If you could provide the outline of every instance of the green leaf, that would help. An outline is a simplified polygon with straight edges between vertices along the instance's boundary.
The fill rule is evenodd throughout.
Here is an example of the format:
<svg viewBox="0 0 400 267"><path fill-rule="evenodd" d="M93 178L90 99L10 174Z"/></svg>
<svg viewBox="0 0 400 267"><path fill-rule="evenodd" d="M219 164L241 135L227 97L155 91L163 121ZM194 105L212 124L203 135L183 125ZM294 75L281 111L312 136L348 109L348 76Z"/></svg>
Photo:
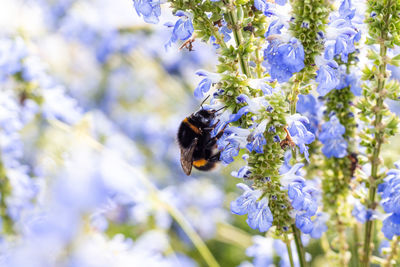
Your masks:
<svg viewBox="0 0 400 267"><path fill-rule="evenodd" d="M398 66L396 67L400 66L400 54L397 55L390 60L389 64L391 65Z"/></svg>

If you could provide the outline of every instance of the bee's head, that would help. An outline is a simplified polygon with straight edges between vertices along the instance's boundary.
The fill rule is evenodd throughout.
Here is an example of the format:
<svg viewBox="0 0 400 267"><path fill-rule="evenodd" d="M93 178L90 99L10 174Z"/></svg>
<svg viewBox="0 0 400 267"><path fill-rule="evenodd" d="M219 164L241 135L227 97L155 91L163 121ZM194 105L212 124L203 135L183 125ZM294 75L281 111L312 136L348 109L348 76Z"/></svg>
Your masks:
<svg viewBox="0 0 400 267"><path fill-rule="evenodd" d="M215 111L213 110L209 110L201 109L192 115L194 120L200 123L205 126L211 125L210 124L215 117Z"/></svg>

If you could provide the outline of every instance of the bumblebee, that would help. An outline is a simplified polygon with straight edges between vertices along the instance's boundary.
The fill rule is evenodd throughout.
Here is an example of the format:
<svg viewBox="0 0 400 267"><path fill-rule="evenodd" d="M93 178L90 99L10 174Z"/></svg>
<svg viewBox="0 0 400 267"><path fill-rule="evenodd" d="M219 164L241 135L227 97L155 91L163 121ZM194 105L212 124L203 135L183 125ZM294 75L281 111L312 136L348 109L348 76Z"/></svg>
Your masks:
<svg viewBox="0 0 400 267"><path fill-rule="evenodd" d="M217 141L223 134L224 130L227 125L213 137L211 136L211 132L217 125L219 121L212 125L211 124L215 118L217 112L223 108L216 110L207 110L201 107L201 109L187 117L180 124L177 136L177 140L179 144L181 153L180 160L183 171L187 175L191 175L192 166L201 171L208 171L214 168L220 159L220 152L217 148Z"/></svg>

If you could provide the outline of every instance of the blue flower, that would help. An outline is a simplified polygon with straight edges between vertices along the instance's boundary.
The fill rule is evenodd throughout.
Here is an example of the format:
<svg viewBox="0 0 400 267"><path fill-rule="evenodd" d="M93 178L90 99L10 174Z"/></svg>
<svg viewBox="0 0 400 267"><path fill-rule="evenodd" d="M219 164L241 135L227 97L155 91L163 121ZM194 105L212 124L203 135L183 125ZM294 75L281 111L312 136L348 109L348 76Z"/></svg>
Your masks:
<svg viewBox="0 0 400 267"><path fill-rule="evenodd" d="M242 195L238 197L235 201L231 202L231 209L232 213L240 215L248 214L248 217L246 221L251 228L257 229L261 232L265 232L272 226L273 218L272 213L268 206L268 199L264 198L258 201L257 200L261 195L261 191L257 190L253 190L249 187L242 183L240 183L236 186L244 191Z"/></svg>
<svg viewBox="0 0 400 267"><path fill-rule="evenodd" d="M251 228L253 229L257 229L261 232L264 232L268 230L272 225L273 220L273 216L271 211L269 208L268 203L268 199L264 198L257 202L256 201L256 205L255 209L251 209L248 213L248 218L246 221Z"/></svg>
<svg viewBox="0 0 400 267"><path fill-rule="evenodd" d="M297 103L296 110L297 112L302 114L303 115L308 114L313 115L317 115L318 111L318 108L319 104L316 99L312 94L302 95L304 94L299 94L298 97L299 98Z"/></svg>
<svg viewBox="0 0 400 267"><path fill-rule="evenodd" d="M315 215L318 209L319 194L312 180L306 180L300 175L300 169L305 165L297 162L290 170L282 175L281 183L282 181L282 189L288 190L288 196L291 202L292 207L295 211L296 217L296 226L304 233L308 234L312 232L315 224L311 221L311 217ZM322 231L324 227L320 226L321 222L316 221L315 226L320 228L315 230L314 236L318 236L318 233Z"/></svg>
<svg viewBox="0 0 400 267"><path fill-rule="evenodd" d="M134 6L138 15L140 16L142 15L145 22L155 24L159 22L159 17L161 14L160 0L133 0L134 4Z"/></svg>
<svg viewBox="0 0 400 267"><path fill-rule="evenodd" d="M384 209L386 213L395 213L400 214L400 174L399 165L397 162L396 165L397 169L392 169L387 172L387 176L384 179L384 183L378 188L382 195L382 199L381 204Z"/></svg>
<svg viewBox="0 0 400 267"><path fill-rule="evenodd" d="M220 160L225 164L230 164L235 160L232 158L238 155L240 149L245 147L247 143L247 137L250 133L249 130L244 129L236 127L230 127L225 130L223 135L217 142L217 146L219 150L223 150L221 152Z"/></svg>
<svg viewBox="0 0 400 267"><path fill-rule="evenodd" d="M336 62L332 60L330 61L320 60L321 64L316 63L321 66L319 68L317 71L316 82L318 82L317 92L322 96L324 96L339 85L340 81L339 77L338 66Z"/></svg>
<svg viewBox="0 0 400 267"><path fill-rule="evenodd" d="M192 35L194 30L193 25L191 19L192 15L186 12L180 11L176 11L175 15L180 17L180 18L175 24L173 29L171 38L165 46L166 49L178 40L185 40L189 39Z"/></svg>
<svg viewBox="0 0 400 267"><path fill-rule="evenodd" d="M347 151L348 143L344 138L340 137L341 138L331 139L325 142L323 147L322 150L323 154L328 158L334 157L337 158L342 158L346 156L347 155Z"/></svg>
<svg viewBox="0 0 400 267"><path fill-rule="evenodd" d="M269 24L269 25L268 29L264 36L267 38L267 37L272 35L281 34L281 30L284 26L284 24L279 21L281 20L277 19L273 21Z"/></svg>
<svg viewBox="0 0 400 267"><path fill-rule="evenodd" d="M352 20L355 15L355 9L351 9L351 0L344 0L341 4L338 13L334 13L330 17L330 22L328 26L326 31L325 52L325 58L330 60L339 55L341 55L341 60L346 63L348 59L348 54L353 53L355 49L354 43L360 40L361 36L361 32L352 24Z"/></svg>
<svg viewBox="0 0 400 267"><path fill-rule="evenodd" d="M203 98L205 93L207 93L210 89L213 84L219 82L220 78L220 75L215 73L211 73L204 70L200 70L196 72L197 75L205 77L203 80L202 79L196 88L195 88L194 92L194 96L197 98Z"/></svg>
<svg viewBox="0 0 400 267"><path fill-rule="evenodd" d="M326 224L329 218L329 216L327 213L319 212L316 215L316 217L313 221L313 229L310 235L312 238L319 239L322 235L323 233L327 231L328 228Z"/></svg>
<svg viewBox="0 0 400 267"><path fill-rule="evenodd" d="M305 117L298 114L295 114L288 118L288 125L289 123L288 130L294 143L299 147L300 153L304 154L305 158L309 161L308 147L305 145L310 144L314 141L315 137L313 133L308 130L305 126L305 125L309 123L309 120Z"/></svg>
<svg viewBox="0 0 400 267"><path fill-rule="evenodd" d="M261 79L248 79L248 82L249 86L255 89L261 90L264 94L265 95L271 95L278 90L276 89L278 88L273 88L267 83L270 83L274 81L269 78L263 78Z"/></svg>
<svg viewBox="0 0 400 267"><path fill-rule="evenodd" d="M246 185L242 183L240 183L236 186L244 191L241 196L240 196L235 200L231 202L231 209L232 213L239 215L243 215L248 213L255 209L256 209L256 202L259 197L260 197L261 193L260 191L256 190L255 191Z"/></svg>
<svg viewBox="0 0 400 267"><path fill-rule="evenodd" d="M400 214L393 213L392 215L387 218L383 221L382 230L383 234L384 232L385 237L391 240L395 234L396 235L399 236L400 234Z"/></svg>
<svg viewBox="0 0 400 267"><path fill-rule="evenodd" d="M331 116L329 122L327 122L322 125L322 129L320 134L319 136L319 140L324 143L325 142L329 140L329 139L336 138L339 136L341 137L345 132L345 128L340 122L336 115L332 115L334 116Z"/></svg>
<svg viewBox="0 0 400 267"><path fill-rule="evenodd" d="M254 7L260 11L264 12L265 11L268 9L269 5L266 1L267 0L254 0Z"/></svg>
<svg viewBox="0 0 400 267"><path fill-rule="evenodd" d="M352 211L352 215L356 218L356 220L362 223L364 223L367 221L371 220L373 217L373 211L369 209L367 210L364 205L361 204L359 200L356 200L354 204L354 207Z"/></svg>
<svg viewBox="0 0 400 267"><path fill-rule="evenodd" d="M242 167L237 171L233 171L232 170L231 175L238 178L245 178L249 177L249 176L251 173L249 166L246 166L248 165Z"/></svg>
<svg viewBox="0 0 400 267"><path fill-rule="evenodd" d="M349 20L353 18L355 14L355 9L351 9L351 0L343 0L339 8L339 11L340 17L344 18Z"/></svg>
<svg viewBox="0 0 400 267"><path fill-rule="evenodd" d="M356 96L361 96L362 90L361 84L361 80L360 76L353 72L346 76L346 84L351 87L350 88L351 92Z"/></svg>
<svg viewBox="0 0 400 267"><path fill-rule="evenodd" d="M268 46L264 51L264 60L268 61L269 67L269 71L272 79L277 79L278 83L286 82L290 79L293 73L300 71L304 68L304 50L302 45L296 38L292 38L288 43L282 43L278 38L270 40Z"/></svg>
<svg viewBox="0 0 400 267"><path fill-rule="evenodd" d="M330 121L323 124L321 132L319 136L319 140L324 144L322 151L326 157L330 158L331 157L341 158L347 155L347 148L348 144L346 140L342 136L345 132L345 127L343 126L335 115L330 117Z"/></svg>
<svg viewBox="0 0 400 267"><path fill-rule="evenodd" d="M306 128L315 135L318 131L321 106L320 104L314 96L310 94L306 95L301 95L300 93L298 103L297 101L296 111L302 115L306 116L308 118L309 122L305 124Z"/></svg>
<svg viewBox="0 0 400 267"><path fill-rule="evenodd" d="M296 216L296 222L295 220L296 227L300 229L303 233L308 234L309 234L313 231L313 227L314 227L312 222L310 218L311 217L309 217L305 215L301 214Z"/></svg>
<svg viewBox="0 0 400 267"><path fill-rule="evenodd" d="M264 135L265 128L268 121L264 119L249 136L247 140L250 142L246 145L246 147L250 152L254 151L257 153L263 153L263 146L267 143L265 138Z"/></svg>
<svg viewBox="0 0 400 267"><path fill-rule="evenodd" d="M238 144L230 143L222 150L220 157L220 160L225 164L229 164L233 162L234 161L234 157L238 156L240 148L239 148Z"/></svg>

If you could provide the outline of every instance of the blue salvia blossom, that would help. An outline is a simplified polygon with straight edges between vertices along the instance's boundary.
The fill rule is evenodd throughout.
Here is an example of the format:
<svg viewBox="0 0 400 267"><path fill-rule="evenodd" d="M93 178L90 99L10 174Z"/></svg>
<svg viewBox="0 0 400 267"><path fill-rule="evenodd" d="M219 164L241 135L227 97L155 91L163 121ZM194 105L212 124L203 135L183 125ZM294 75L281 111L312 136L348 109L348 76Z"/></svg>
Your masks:
<svg viewBox="0 0 400 267"><path fill-rule="evenodd" d="M319 139L324 145L322 151L326 157L330 158L331 157L342 158L347 155L347 148L348 144L346 140L342 137L345 132L345 127L341 124L336 115L332 115L329 121L324 123L322 127L321 131L319 135Z"/></svg>
<svg viewBox="0 0 400 267"><path fill-rule="evenodd" d="M159 17L161 14L161 6L160 8L161 1L159 0L133 0L136 11L139 16L143 16L144 21L148 23L152 23L155 24L159 22Z"/></svg>
<svg viewBox="0 0 400 267"><path fill-rule="evenodd" d="M264 64L272 79L276 80L280 83L288 81L293 74L294 73L298 72L304 68L304 49L301 43L295 38L290 35L289 31L290 11L287 10L265 1L255 1L255 7L264 13L266 16L275 18L270 24L266 33L265 36L268 42L268 46L264 51ZM287 1L280 1L276 4L285 5Z"/></svg>
<svg viewBox="0 0 400 267"><path fill-rule="evenodd" d="M279 37L271 36L273 37L269 37L269 43L267 47L264 51L264 60L266 60L268 64L267 67L272 79L276 79L280 83L288 81L294 73L298 72L304 68L304 50L302 44L295 38L291 38L287 43L282 41Z"/></svg>
<svg viewBox="0 0 400 267"><path fill-rule="evenodd" d="M311 218L316 214L318 209L319 195L317 189L312 181L306 180L303 177L300 173L300 169L305 165L297 162L288 172L282 174L282 189L287 190L290 201L294 211L292 215L295 219L296 226L305 234L312 234L312 237L319 238L324 230L327 230L323 225L326 221L323 217L319 218L319 217L313 222Z"/></svg>
<svg viewBox="0 0 400 267"><path fill-rule="evenodd" d="M290 18L289 11L290 10L283 9L273 3L269 2L265 0L255 0L254 3L254 7L259 10L263 12L265 16L269 17L271 16L275 16L283 23L287 24ZM281 6L285 5L286 4L286 0L277 0L279 1L275 1L275 3Z"/></svg>
<svg viewBox="0 0 400 267"><path fill-rule="evenodd" d="M330 17L330 22L328 26L326 31L325 52L324 51L325 58L329 60L334 58L335 56L340 55L343 62L347 62L348 56L351 53L355 52L355 42L359 41L361 37L361 33L352 23L352 19L354 18L356 10L352 9L351 0L344 0L341 4L338 12L333 13Z"/></svg>
<svg viewBox="0 0 400 267"><path fill-rule="evenodd" d="M210 90L212 85L220 81L221 77L220 75L216 73L212 73L204 70L199 70L195 73L199 76L204 77L197 86L194 91L194 96L197 98L203 98L205 93L206 93Z"/></svg>
<svg viewBox="0 0 400 267"><path fill-rule="evenodd" d="M383 208L386 213L390 214L383 222L382 231L387 239L392 239L394 235L400 235L400 162L396 162L395 165L396 169L392 169L387 172L387 176L384 178L384 183L378 187L378 192L380 192L382 197L381 204Z"/></svg>
<svg viewBox="0 0 400 267"><path fill-rule="evenodd" d="M338 70L339 80L339 84L335 88L339 90L349 86L352 93L356 96L361 96L362 89L361 86L361 77L360 70L357 68L353 66L350 68L350 72L348 75L347 70L347 66L343 65L341 65Z"/></svg>
<svg viewBox="0 0 400 267"><path fill-rule="evenodd" d="M327 213L321 212L317 212L313 221L313 230L311 231L310 236L315 239L317 239L321 238L322 234L327 231L328 227L327 227L326 223L329 219L329 215Z"/></svg>
<svg viewBox="0 0 400 267"><path fill-rule="evenodd" d="M319 68L317 71L316 82L318 83L317 90L320 96L324 96L339 85L340 81L339 73L338 69L339 67L335 60L328 60L324 58L321 56L317 56L315 59L316 64Z"/></svg>
<svg viewBox="0 0 400 267"><path fill-rule="evenodd" d="M319 122L321 115L321 105L319 101L311 94L306 95L300 94L299 93L296 109L296 111L302 115L307 117L309 121L310 122L305 125L307 129L315 135L318 131Z"/></svg>
<svg viewBox="0 0 400 267"><path fill-rule="evenodd" d="M222 137L217 141L218 149L221 150L221 161L225 164L229 164L234 161L233 157L237 156L240 149L247 148L250 152L254 151L258 153L263 153L263 146L267 143L263 134L265 131L268 121L264 120L259 123L254 123L250 129L245 129L238 127L233 127L233 126L226 128ZM244 94L242 94L237 97L236 101L239 103L246 103L247 105L240 108L238 112L234 114L232 114L227 110L218 118L219 122L216 128L213 132L213 135L217 134L219 130L227 124L238 120L245 114L249 113L258 114L261 109L268 109L268 102L262 97L251 98Z"/></svg>
<svg viewBox="0 0 400 267"><path fill-rule="evenodd" d="M238 178L248 178L251 173L250 168L248 165L246 165L242 167L237 171L233 171L232 170L231 175ZM244 154L241 158L247 162L249 155L248 154Z"/></svg>
<svg viewBox="0 0 400 267"><path fill-rule="evenodd" d="M247 129L243 129L238 127L228 127L224 132L223 136L217 141L218 149L221 150L221 154L220 158L223 164L229 164L233 162L235 157L239 154L240 149L245 148L248 142L247 138L251 132Z"/></svg>
<svg viewBox="0 0 400 267"><path fill-rule="evenodd" d="M315 138L314 134L307 129L305 125L309 124L309 120L304 116L299 115L301 114L294 114L287 118L288 126L288 130L291 136L294 143L299 147L300 153L304 154L305 158L309 161L309 156L307 144L311 144L314 140Z"/></svg>
<svg viewBox="0 0 400 267"><path fill-rule="evenodd" d="M344 62L348 62L348 55L356 51L355 47L355 43L361 39L361 32L355 25L351 24L356 12L352 7L350 0L344 0L341 4L338 12L334 12L330 17L330 22L327 28L325 37L325 49L323 58L318 56L316 59L316 63L318 67L316 81L319 83L317 89L318 93L323 97L333 89L341 89L350 85L352 92L356 95L360 95L361 88L356 80L360 77L355 75L355 71L349 72L352 74L347 74L345 68L341 71L338 65L334 60L338 57Z"/></svg>
<svg viewBox="0 0 400 267"><path fill-rule="evenodd" d="M176 16L180 17L177 21L173 27L172 35L170 39L166 45L165 46L166 49L172 45L172 43L174 43L179 40L185 40L189 39L192 35L194 30L192 22L193 15L187 12L181 11L180 10L175 13L175 17ZM166 25L172 28L172 24L168 23Z"/></svg>
<svg viewBox="0 0 400 267"><path fill-rule="evenodd" d="M258 89L262 91L264 95L271 95L279 90L279 87L272 88L269 84L270 83L274 81L268 77L269 78L253 79L248 79L248 83L251 88Z"/></svg>
<svg viewBox="0 0 400 267"><path fill-rule="evenodd" d="M231 203L231 210L233 214L243 215L247 214L248 216L246 221L251 228L257 229L261 232L267 231L272 225L273 217L268 205L268 200L264 197L261 199L259 199L263 193L259 190L253 190L248 186L242 183L238 183L237 187L243 190L243 194Z"/></svg>
<svg viewBox="0 0 400 267"><path fill-rule="evenodd" d="M249 142L246 146L246 147L251 153L253 150L258 153L263 153L263 146L266 144L266 140L264 136L264 132L266 128L266 126L268 122L267 120L263 120L252 132L247 139Z"/></svg>
<svg viewBox="0 0 400 267"><path fill-rule="evenodd" d="M364 223L367 221L374 219L374 214L373 210L369 209L366 209L365 205L362 205L359 199L354 199L354 207L352 211L352 215L356 218L356 220L362 223Z"/></svg>

